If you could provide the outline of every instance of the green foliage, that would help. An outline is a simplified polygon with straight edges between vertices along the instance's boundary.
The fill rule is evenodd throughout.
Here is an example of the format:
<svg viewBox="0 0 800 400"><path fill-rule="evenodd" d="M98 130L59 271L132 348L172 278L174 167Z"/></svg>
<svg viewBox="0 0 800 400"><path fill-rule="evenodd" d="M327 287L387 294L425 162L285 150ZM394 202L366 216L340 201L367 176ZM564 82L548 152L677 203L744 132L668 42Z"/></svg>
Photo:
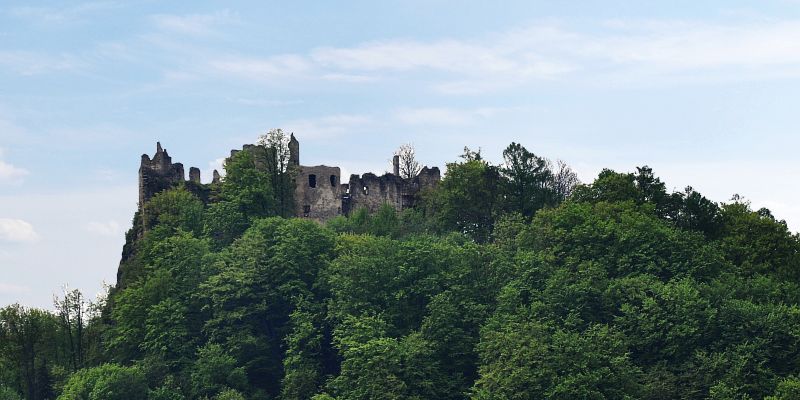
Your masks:
<svg viewBox="0 0 800 400"><path fill-rule="evenodd" d="M293 216L294 210L294 179L296 175L296 166L290 165L289 137L279 128L272 129L258 139L258 143L264 151L256 153L263 155L266 170L270 177L270 181L275 199L276 211L276 215L287 217Z"/></svg>
<svg viewBox="0 0 800 400"><path fill-rule="evenodd" d="M765 400L787 400L796 399L800 398L800 379L793 377L782 380L778 385L773 396L766 397Z"/></svg>
<svg viewBox="0 0 800 400"><path fill-rule="evenodd" d="M509 209L530 218L536 211L557 202L556 193L552 190L554 177L546 159L537 156L526 149L522 145L512 142L503 152L505 165L500 172L506 177L505 184L505 191L508 195L507 201Z"/></svg>
<svg viewBox="0 0 800 400"><path fill-rule="evenodd" d="M225 389L212 399L217 400L245 400L245 397L239 392L233 389Z"/></svg>
<svg viewBox="0 0 800 400"><path fill-rule="evenodd" d="M226 175L220 190L220 200L230 202L236 205L241 213L248 219L276 215L276 204L269 173L263 168L259 168L259 157L259 153L266 153L266 149L259 147L260 151L240 151L226 161L225 167ZM261 160L262 165L265 160Z"/></svg>
<svg viewBox="0 0 800 400"><path fill-rule="evenodd" d="M144 205L146 220L146 228L152 228L158 225L171 231L181 230L198 234L202 232L203 222L203 204L198 198L188 191L183 188L177 188L164 191L157 194Z"/></svg>
<svg viewBox="0 0 800 400"><path fill-rule="evenodd" d="M479 242L486 242L493 229L495 220L503 207L501 193L502 184L498 168L490 165L481 159L476 159L458 163L447 163L447 174L441 182L437 191L433 192L428 200L428 212L435 216L439 229L443 231L456 231L467 235Z"/></svg>
<svg viewBox="0 0 800 400"><path fill-rule="evenodd" d="M343 358L340 374L330 384L339 399L365 400L378 398L393 399L415 399L440 398L438 391L442 387L437 383L438 367L431 359L432 352L429 344L418 334L411 334L401 339L382 337L376 332L359 332L353 337L348 337L345 329L334 339L338 342Z"/></svg>
<svg viewBox="0 0 800 400"><path fill-rule="evenodd" d="M753 212L747 203L737 201L722 207L722 218L724 222L720 244L728 259L747 273L775 273L782 277L796 282L800 281L800 236L790 233L785 222L776 220L768 210L764 209Z"/></svg>
<svg viewBox="0 0 800 400"><path fill-rule="evenodd" d="M312 310L313 306L308 300L303 300L291 314L289 324L291 328L285 339L286 351L283 363L284 369L284 375L281 386L281 398L287 400L293 399L298 400L311 398L318 390L321 384L323 368L322 362L323 350L323 333L320 328L322 316L321 310Z"/></svg>
<svg viewBox="0 0 800 400"><path fill-rule="evenodd" d="M0 384L11 388L22 394L27 399L46 399L52 396L52 387L53 381L50 371L54 366L58 365L56 358L65 355L57 345L60 331L57 318L51 313L41 310L25 308L16 304L0 309L0 365L10 368L0 374L3 379ZM69 365L63 362L63 366Z"/></svg>
<svg viewBox="0 0 800 400"><path fill-rule="evenodd" d="M429 233L433 230L432 224L426 220L423 210L411 208L398 212L392 205L384 204L376 213L372 214L365 208L360 208L352 212L349 217L339 216L327 221L326 226L337 233L368 234L379 236L386 236L398 239Z"/></svg>
<svg viewBox="0 0 800 400"><path fill-rule="evenodd" d="M143 372L136 368L124 367L114 364L105 364L100 366L79 371L71 377L65 386L62 393L57 399L61 400L147 400L147 386Z"/></svg>
<svg viewBox="0 0 800 400"><path fill-rule="evenodd" d="M594 398L638 398L640 393L639 370L629 359L623 336L603 325L592 325L584 331L577 332L533 321L503 322L503 327L495 325L501 321L494 320L489 323L486 335L480 347L483 364L481 368L481 378L476 382L473 399L516 399L539 398L557 399Z"/></svg>
<svg viewBox="0 0 800 400"><path fill-rule="evenodd" d="M192 392L195 397L208 396L214 396L225 392L230 388L242 388L247 386L247 380L244 370L240 367L236 367L236 359L232 356L226 353L220 345L209 343L198 350L196 363L191 367L191 375Z"/></svg>
<svg viewBox="0 0 800 400"><path fill-rule="evenodd" d="M443 182L420 197L419 207L398 211L388 204L372 214L363 208L322 225L305 219L284 219L291 168L280 160L284 136L274 131L263 142L230 158L226 180L210 189L210 205L181 188L164 191L149 201L129 232L118 283L107 300L91 307L79 292L69 291L56 301L55 312L12 306L0 309L0 397L34 399L148 399L152 400L217 399L569 399L791 399L800 393L800 239L767 210L754 210L739 198L728 204L716 204L690 188L671 194L648 166L627 174L604 170L593 183L573 189L575 175L514 143L506 149L502 166L491 165L480 153L466 149L462 161L450 164Z"/></svg>
<svg viewBox="0 0 800 400"><path fill-rule="evenodd" d="M205 224L203 230L204 235L211 238L218 248L229 245L245 231L248 225L246 216L235 202L225 201L212 204L205 210L204 219Z"/></svg>
<svg viewBox="0 0 800 400"><path fill-rule="evenodd" d="M0 386L0 399L7 400L22 400L22 397L14 390L9 387L1 385Z"/></svg>
<svg viewBox="0 0 800 400"><path fill-rule="evenodd" d="M162 385L155 389L149 391L148 396L148 400L185 400L186 398L176 383L172 376L165 378Z"/></svg>

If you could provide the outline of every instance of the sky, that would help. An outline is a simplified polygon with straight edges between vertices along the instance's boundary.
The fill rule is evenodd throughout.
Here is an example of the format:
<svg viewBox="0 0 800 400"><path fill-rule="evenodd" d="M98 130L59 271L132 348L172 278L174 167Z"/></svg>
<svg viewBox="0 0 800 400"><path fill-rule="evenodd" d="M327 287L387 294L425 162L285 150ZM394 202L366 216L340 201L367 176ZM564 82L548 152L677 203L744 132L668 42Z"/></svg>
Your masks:
<svg viewBox="0 0 800 400"><path fill-rule="evenodd" d="M768 207L794 231L800 230L798 147L800 143L800 0L727 1L469 1L158 1L36 2L3 0L0 6L0 306L13 303L49 308L62 287L78 288L91 297L114 283L125 234L137 205L137 173L141 154L153 154L159 140L177 163L201 168L206 182L230 150L251 142L273 127L296 133L302 165L340 165L344 174L386 171L394 148L412 142L422 163L436 167L457 159L465 146L480 150L488 160L499 164L503 148L513 141L544 157L569 163L583 182L591 182L604 167L626 172L647 164L674 191L690 185L714 201L727 201L737 193L757 207Z"/></svg>

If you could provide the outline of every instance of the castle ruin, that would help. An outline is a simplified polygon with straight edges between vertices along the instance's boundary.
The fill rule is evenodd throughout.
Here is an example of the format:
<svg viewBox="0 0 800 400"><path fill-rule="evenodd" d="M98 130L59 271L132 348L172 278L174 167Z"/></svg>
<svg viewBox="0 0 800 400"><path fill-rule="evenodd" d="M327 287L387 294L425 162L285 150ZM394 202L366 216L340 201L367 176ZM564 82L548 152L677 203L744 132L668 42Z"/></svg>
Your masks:
<svg viewBox="0 0 800 400"><path fill-rule="evenodd" d="M299 143L292 133L289 142L289 169L294 172L294 216L323 222L340 215L346 216L356 209L364 208L371 212L375 212L386 203L399 211L413 206L420 192L427 188L434 188L440 180L440 170L436 167L431 168L425 167L414 177L409 179L401 177L399 173L399 160L396 155L393 160L393 172L378 176L372 173L366 173L362 175L352 174L346 184L341 181L341 171L339 167L322 165L310 166L300 165L300 148ZM189 180L185 181L184 168L181 163L174 163L165 149L158 142L156 152L152 159L146 154L142 155L139 173L139 208L145 221L143 205L158 192L183 184L193 193L206 203L213 186L221 182L220 174L215 169L212 184L201 184L200 169L192 167L189 172ZM231 150L231 158L239 151L262 152L266 151L266 156L274 156L275 150L253 145L246 145L240 150ZM255 167L266 169L266 165L257 162Z"/></svg>

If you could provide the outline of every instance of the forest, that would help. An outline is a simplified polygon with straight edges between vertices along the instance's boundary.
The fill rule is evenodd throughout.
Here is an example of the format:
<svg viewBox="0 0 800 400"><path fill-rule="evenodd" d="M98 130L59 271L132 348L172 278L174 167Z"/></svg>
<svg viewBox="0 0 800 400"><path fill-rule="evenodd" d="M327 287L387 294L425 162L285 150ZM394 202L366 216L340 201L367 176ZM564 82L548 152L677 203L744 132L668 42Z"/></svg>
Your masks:
<svg viewBox="0 0 800 400"><path fill-rule="evenodd" d="M117 283L104 298L90 302L78 291L65 290L49 311L13 305L0 309L0 399L118 400L208 400L531 399L800 399L800 237L766 209L754 210L742 196L718 204L689 187L673 193L646 165L629 172L603 170L593 182L581 184L570 167L537 155L517 143L510 144L496 166L470 148L448 166L437 188L422 193L416 206L399 212L387 205L374 214L361 209L323 224L289 215L284 196L291 196L291 169L262 171L251 153L241 152L226 162L226 177L213 187L206 203L181 186L161 192L144 205L128 233Z"/></svg>

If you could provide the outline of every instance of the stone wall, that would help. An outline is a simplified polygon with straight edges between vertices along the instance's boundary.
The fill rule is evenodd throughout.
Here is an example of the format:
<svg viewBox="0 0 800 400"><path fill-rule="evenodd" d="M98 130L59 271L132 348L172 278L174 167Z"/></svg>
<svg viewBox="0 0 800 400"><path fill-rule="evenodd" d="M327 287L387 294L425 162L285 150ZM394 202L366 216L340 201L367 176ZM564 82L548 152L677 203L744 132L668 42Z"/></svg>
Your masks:
<svg viewBox="0 0 800 400"><path fill-rule="evenodd" d="M372 173L368 173L361 175L351 175L348 186L347 196L343 200L344 204L343 208L345 215L359 208L365 208L370 212L375 212L386 203L399 211L412 207L416 204L419 195L424 189L436 187L440 179L440 173L438 167L430 168L424 167L417 176L412 179L404 179L397 175L388 173L378 176Z"/></svg>
<svg viewBox="0 0 800 400"><path fill-rule="evenodd" d="M142 154L139 172L139 210L144 229L148 228L146 224L148 220L144 207L145 203L159 192L183 185L205 203L209 202L210 187L201 183L200 169L194 167L190 168L190 179L186 182L184 167L182 163L174 163L166 150L158 142L156 152L152 158L146 154ZM218 175L217 171L213 172Z"/></svg>
<svg viewBox="0 0 800 400"><path fill-rule="evenodd" d="M183 164L179 163L172 164L172 160L167 151L163 149L160 143L157 143L157 150L152 159L146 154L141 155L141 162L139 172L139 205L141 207L153 196L157 193L175 186L176 184L184 181L184 169Z"/></svg>
<svg viewBox="0 0 800 400"><path fill-rule="evenodd" d="M295 215L320 221L324 221L343 214L342 205L342 188L340 167L318 166L299 166L295 181Z"/></svg>
<svg viewBox="0 0 800 400"><path fill-rule="evenodd" d="M323 222L340 215L348 215L356 209L365 208L371 212L376 212L385 203L399 210L415 206L421 192L438 184L441 177L439 168L423 168L415 178L403 179L398 174L398 157L393 157L393 173L387 173L381 176L370 173L359 175L351 175L347 183L341 182L341 171L339 167L322 165L314 166L301 166L299 156L299 142L292 134L289 143L289 164L291 169L296 171L294 196L295 200L294 210L296 216ZM143 221L147 221L144 211L143 205L158 192L183 184L189 190L207 203L212 186L201 183L200 170L194 167L190 169L189 181L185 181L183 164L172 162L171 158L159 143L155 154L152 159L146 154L142 155L139 177L139 203ZM231 157L240 151L253 152L257 169L267 170L266 160L275 153L274 149L249 144L243 146L241 150L231 150ZM219 184L221 180L218 172L214 171L212 184Z"/></svg>

